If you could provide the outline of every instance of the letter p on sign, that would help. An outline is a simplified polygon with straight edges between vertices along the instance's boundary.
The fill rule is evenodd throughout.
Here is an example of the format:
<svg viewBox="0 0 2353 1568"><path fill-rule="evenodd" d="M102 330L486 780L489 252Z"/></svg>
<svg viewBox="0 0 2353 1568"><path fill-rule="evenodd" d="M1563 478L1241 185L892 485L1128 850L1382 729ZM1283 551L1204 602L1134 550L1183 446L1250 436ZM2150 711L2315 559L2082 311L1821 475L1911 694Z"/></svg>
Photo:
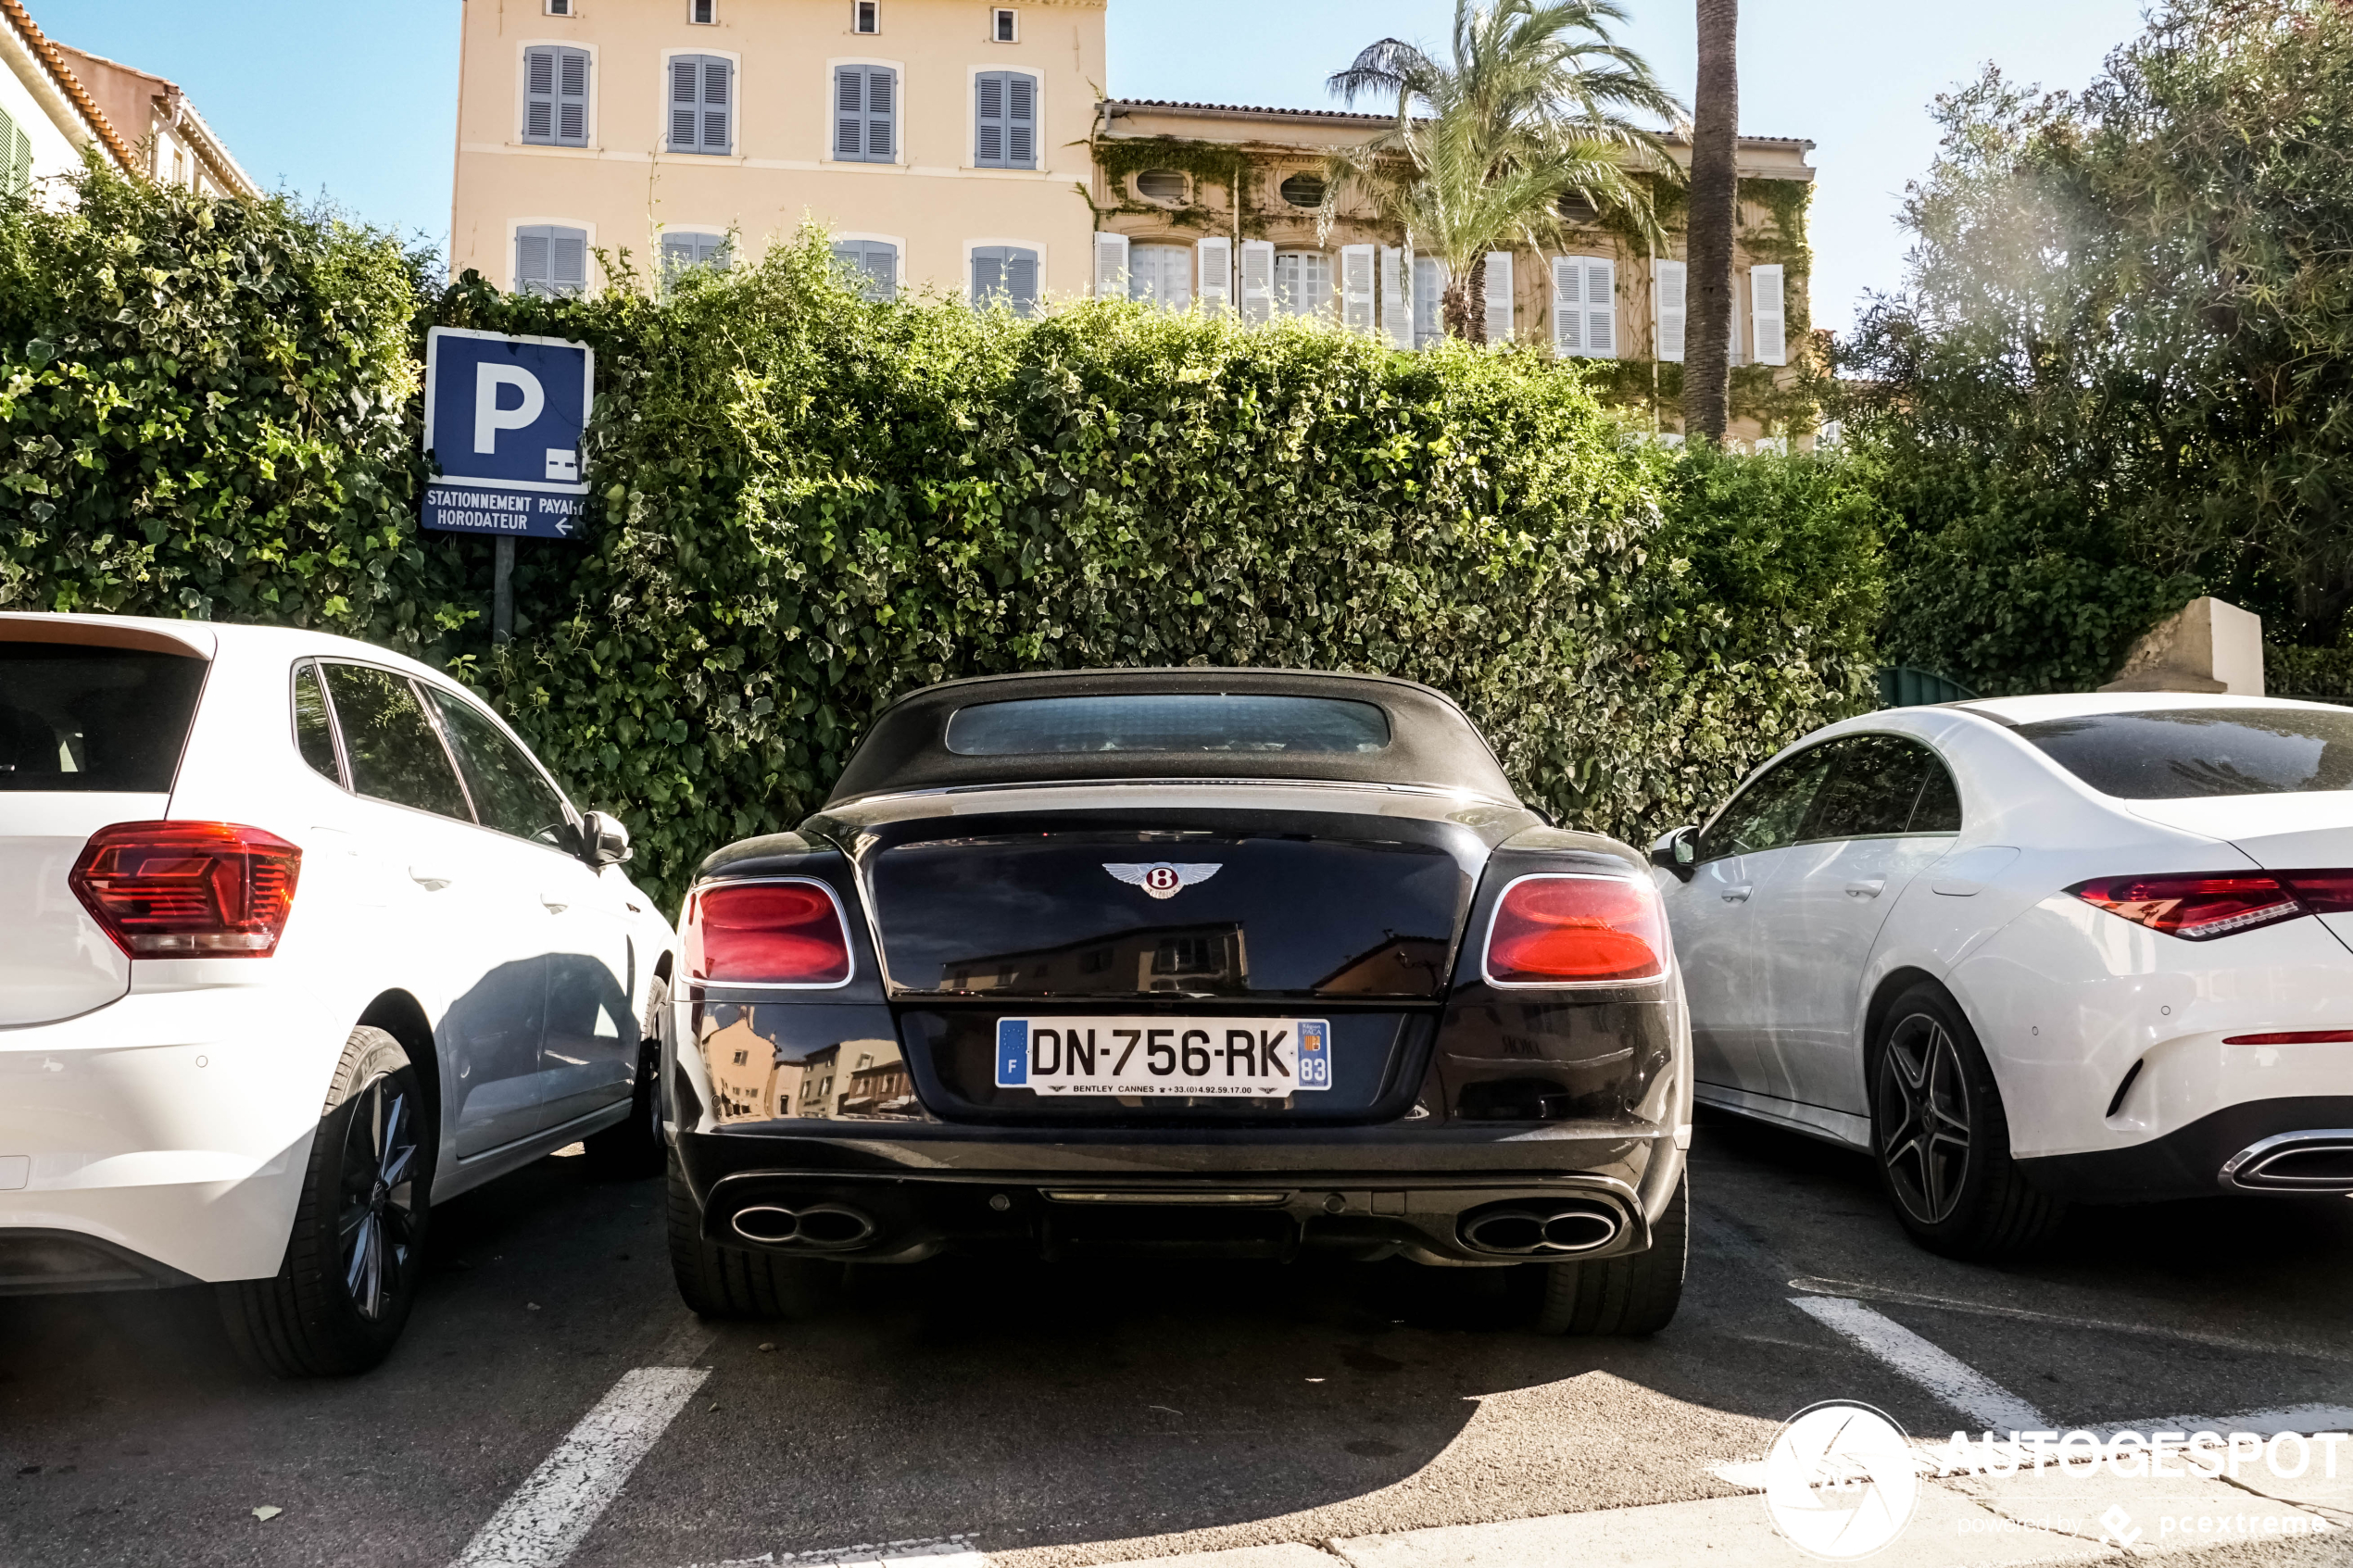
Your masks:
<svg viewBox="0 0 2353 1568"><path fill-rule="evenodd" d="M498 431L526 429L538 420L546 407L546 393L537 376L519 366L485 361L477 364L474 410L473 452L484 455L496 454ZM502 394L512 387L521 396L513 407L501 407Z"/></svg>

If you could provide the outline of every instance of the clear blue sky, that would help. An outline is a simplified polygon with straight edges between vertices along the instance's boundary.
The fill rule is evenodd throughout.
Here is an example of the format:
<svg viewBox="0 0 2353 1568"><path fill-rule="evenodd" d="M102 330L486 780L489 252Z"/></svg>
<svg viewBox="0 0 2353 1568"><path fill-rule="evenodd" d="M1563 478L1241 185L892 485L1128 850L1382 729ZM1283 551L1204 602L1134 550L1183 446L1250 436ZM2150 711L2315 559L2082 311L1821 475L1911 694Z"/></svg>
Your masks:
<svg viewBox="0 0 2353 1568"><path fill-rule="evenodd" d="M54 38L177 80L258 181L331 196L356 216L439 243L447 232L453 146L459 0L331 6L303 0L27 0L33 16ZM1931 95L1993 60L2019 78L2054 87L2082 86L2109 50L2139 29L2142 0L1979 0L1974 6L1907 6L1874 0L1749 0L1742 8L1743 129L1752 133L1812 138L1820 175L1814 220L1816 321L1843 330L1861 291L1900 283L1905 240L1893 220L1902 186L1933 156L1934 137L1924 109ZM1387 33L1441 44L1452 0L1111 0L1109 89L1118 95L1327 107L1321 81L1363 44ZM1624 0L1633 16L1628 36L1686 99L1693 78L1692 0Z"/></svg>

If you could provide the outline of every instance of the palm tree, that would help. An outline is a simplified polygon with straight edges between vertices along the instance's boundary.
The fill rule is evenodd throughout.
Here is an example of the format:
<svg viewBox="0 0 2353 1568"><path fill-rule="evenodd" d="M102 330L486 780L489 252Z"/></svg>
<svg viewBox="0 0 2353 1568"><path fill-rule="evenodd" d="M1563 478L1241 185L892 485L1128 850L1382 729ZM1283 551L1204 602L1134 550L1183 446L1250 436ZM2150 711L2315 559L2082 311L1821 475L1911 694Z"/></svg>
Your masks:
<svg viewBox="0 0 2353 1568"><path fill-rule="evenodd" d="M1369 45L1327 85L1347 103L1374 93L1396 97L1396 123L1365 144L1331 153L1320 226L1327 233L1342 196L1352 194L1404 232L1408 249L1435 256L1448 270L1443 312L1448 332L1484 343L1484 258L1492 250L1554 244L1566 234L1563 198L1579 198L1597 211L1627 212L1655 239L1659 231L1646 194L1628 174L1626 154L1636 153L1657 173L1673 178L1678 167L1644 120L1681 123L1683 109L1638 55L1613 41L1609 28L1627 17L1615 0L1456 0L1450 64L1394 37Z"/></svg>
<svg viewBox="0 0 2353 1568"><path fill-rule="evenodd" d="M1692 134L1687 248L1688 332L1683 375L1683 408L1686 433L1709 445L1720 445L1729 422L1729 358L1732 300L1733 241L1737 203L1736 153L1738 105L1736 57L1737 0L1697 0L1698 73Z"/></svg>

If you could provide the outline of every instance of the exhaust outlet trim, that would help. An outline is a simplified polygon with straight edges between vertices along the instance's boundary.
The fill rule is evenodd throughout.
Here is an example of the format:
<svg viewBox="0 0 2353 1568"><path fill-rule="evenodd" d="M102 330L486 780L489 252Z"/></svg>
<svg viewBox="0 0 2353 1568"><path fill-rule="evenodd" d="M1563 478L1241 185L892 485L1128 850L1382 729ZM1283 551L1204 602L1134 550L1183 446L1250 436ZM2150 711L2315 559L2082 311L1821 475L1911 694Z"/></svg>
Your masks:
<svg viewBox="0 0 2353 1568"><path fill-rule="evenodd" d="M2281 1134L2257 1141L2224 1162L2218 1175L2225 1189L2265 1193L2353 1194L2353 1129L2317 1129Z"/></svg>
<svg viewBox="0 0 2353 1568"><path fill-rule="evenodd" d="M1626 1228L1625 1220L1613 1206L1597 1200L1577 1199L1565 1202L1513 1204L1471 1215L1460 1223L1460 1235L1466 1247L1490 1254L1533 1257L1565 1256L1593 1252L1617 1240Z"/></svg>
<svg viewBox="0 0 2353 1568"><path fill-rule="evenodd" d="M862 1245L877 1235L878 1227L871 1217L860 1210L836 1203L817 1202L796 1209L778 1204L750 1204L737 1210L730 1216L729 1224L739 1236L764 1246L791 1246L814 1250L843 1250Z"/></svg>

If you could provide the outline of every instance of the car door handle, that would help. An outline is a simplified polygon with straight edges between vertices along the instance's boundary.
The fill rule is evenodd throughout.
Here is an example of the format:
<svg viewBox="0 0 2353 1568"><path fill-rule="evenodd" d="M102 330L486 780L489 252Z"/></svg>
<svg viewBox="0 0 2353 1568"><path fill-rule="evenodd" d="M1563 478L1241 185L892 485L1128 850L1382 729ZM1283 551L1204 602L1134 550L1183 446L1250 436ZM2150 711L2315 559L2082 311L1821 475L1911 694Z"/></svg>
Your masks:
<svg viewBox="0 0 2353 1568"><path fill-rule="evenodd" d="M1850 896L1861 897L1877 897L1884 889L1885 878L1851 881L1845 884L1845 892Z"/></svg>
<svg viewBox="0 0 2353 1568"><path fill-rule="evenodd" d="M569 908L569 899L567 896L558 893L543 891L539 897L541 903L551 913L560 913Z"/></svg>
<svg viewBox="0 0 2353 1568"><path fill-rule="evenodd" d="M412 880L429 892L437 892L452 884L454 879L440 869L430 868L412 865L408 871Z"/></svg>
<svg viewBox="0 0 2353 1568"><path fill-rule="evenodd" d="M1723 888L1721 895L1725 902L1744 902L1749 898L1753 890L1753 884L1741 884Z"/></svg>

